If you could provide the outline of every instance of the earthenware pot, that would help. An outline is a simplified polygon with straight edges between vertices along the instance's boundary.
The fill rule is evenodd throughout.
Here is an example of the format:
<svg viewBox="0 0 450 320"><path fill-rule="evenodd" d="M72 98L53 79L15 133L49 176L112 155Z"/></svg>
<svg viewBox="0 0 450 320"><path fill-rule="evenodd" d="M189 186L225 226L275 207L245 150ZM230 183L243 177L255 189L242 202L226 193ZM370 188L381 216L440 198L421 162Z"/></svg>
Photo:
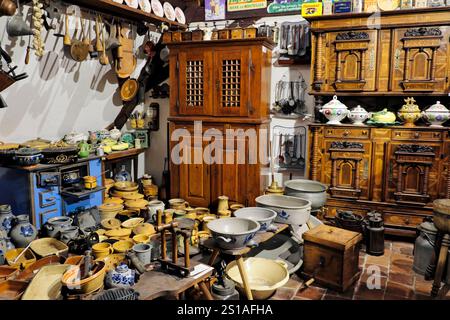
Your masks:
<svg viewBox="0 0 450 320"><path fill-rule="evenodd" d="M183 210L188 207L189 207L189 203L187 203L184 199L174 198L176 199L171 199L169 200L169 204L171 209L182 210Z"/></svg>
<svg viewBox="0 0 450 320"><path fill-rule="evenodd" d="M208 228L210 231L218 246L224 249L236 249L244 247L251 244L250 242L254 237L256 233L260 228L259 223L249 219L235 218L224 218L215 220L208 222Z"/></svg>
<svg viewBox="0 0 450 320"><path fill-rule="evenodd" d="M60 232L62 232L62 230L66 229L72 226L73 220L72 218L66 216L62 216L60 217L55 217L50 219L45 223L43 227L47 235L48 236L54 238L58 237Z"/></svg>
<svg viewBox="0 0 450 320"><path fill-rule="evenodd" d="M29 243L36 239L37 235L37 231L35 227L30 223L28 215L20 215L16 217L18 223L12 228L10 233L11 239L14 244L17 248L23 248L27 247Z"/></svg>
<svg viewBox="0 0 450 320"><path fill-rule="evenodd" d="M238 218L243 218L252 220L258 222L260 225L259 233L262 233L276 229L272 224L277 216L277 212L273 210L259 207L249 207L243 208L238 210L234 212L234 216Z"/></svg>
<svg viewBox="0 0 450 320"><path fill-rule="evenodd" d="M138 244L134 245L132 249L136 254L139 260L145 265L147 265L151 263L151 257L152 257L151 253L152 249L151 245L142 243L140 244Z"/></svg>
<svg viewBox="0 0 450 320"><path fill-rule="evenodd" d="M108 271L106 276L105 283L108 288L127 288L133 286L135 283L135 275L136 275L135 271L130 269L126 264L123 263L117 266L115 270Z"/></svg>
<svg viewBox="0 0 450 320"><path fill-rule="evenodd" d="M7 237L0 239L0 249L3 249L4 254L5 253L10 250L15 249L15 247L11 240L11 238Z"/></svg>
<svg viewBox="0 0 450 320"><path fill-rule="evenodd" d="M347 106L342 103L338 100L337 96L335 95L331 101L324 105L320 111L328 120L327 124L341 124L341 122L340 121L344 119L348 114L348 110Z"/></svg>
<svg viewBox="0 0 450 320"><path fill-rule="evenodd" d="M327 191L328 187L326 185L319 182L310 180L302 179L296 179L296 180L285 181L285 192L287 196L297 197L306 200L311 201L311 208L313 211L322 208L325 204L328 196Z"/></svg>
<svg viewBox="0 0 450 320"><path fill-rule="evenodd" d="M97 178L93 176L85 176L84 178L83 176L84 184L85 188L88 189L93 189L97 188Z"/></svg>
<svg viewBox="0 0 450 320"><path fill-rule="evenodd" d="M255 199L258 207L262 207L274 210L278 214L275 221L279 223L284 223L298 226L303 225L309 220L311 211L311 203L310 201L295 197L280 195L263 195Z"/></svg>
<svg viewBox="0 0 450 320"><path fill-rule="evenodd" d="M371 114L364 109L364 108L359 105L353 109L349 111L348 118L356 125L360 125L369 118L370 118Z"/></svg>
<svg viewBox="0 0 450 320"><path fill-rule="evenodd" d="M110 243L101 242L103 243L98 243L92 246L92 252L95 258L97 259L101 259L106 257L110 255L115 251Z"/></svg>
<svg viewBox="0 0 450 320"><path fill-rule="evenodd" d="M0 208L0 230L4 230L8 233L9 233L12 227L12 223L15 217L12 213L11 206L9 205L1 205Z"/></svg>
<svg viewBox="0 0 450 320"><path fill-rule="evenodd" d="M430 122L432 127L442 127L443 123L449 120L450 116L450 112L445 106L440 103L440 101L437 101L436 103L426 110L422 112L423 117L428 121Z"/></svg>

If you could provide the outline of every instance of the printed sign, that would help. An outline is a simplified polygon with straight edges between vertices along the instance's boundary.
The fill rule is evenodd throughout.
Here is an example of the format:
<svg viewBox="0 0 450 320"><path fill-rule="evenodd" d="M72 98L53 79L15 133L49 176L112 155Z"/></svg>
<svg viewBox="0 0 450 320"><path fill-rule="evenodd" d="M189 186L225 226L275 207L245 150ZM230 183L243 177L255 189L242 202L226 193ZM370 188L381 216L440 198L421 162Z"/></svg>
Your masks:
<svg viewBox="0 0 450 320"><path fill-rule="evenodd" d="M226 0L205 0L205 20L207 21L220 20L224 20L225 18L226 6Z"/></svg>
<svg viewBox="0 0 450 320"><path fill-rule="evenodd" d="M228 0L227 10L230 12L247 10L262 9L266 8L267 6L267 0Z"/></svg>
<svg viewBox="0 0 450 320"><path fill-rule="evenodd" d="M280 13L285 12L296 11L300 12L303 4L304 0L275 0L274 2L269 5L267 9L268 13Z"/></svg>

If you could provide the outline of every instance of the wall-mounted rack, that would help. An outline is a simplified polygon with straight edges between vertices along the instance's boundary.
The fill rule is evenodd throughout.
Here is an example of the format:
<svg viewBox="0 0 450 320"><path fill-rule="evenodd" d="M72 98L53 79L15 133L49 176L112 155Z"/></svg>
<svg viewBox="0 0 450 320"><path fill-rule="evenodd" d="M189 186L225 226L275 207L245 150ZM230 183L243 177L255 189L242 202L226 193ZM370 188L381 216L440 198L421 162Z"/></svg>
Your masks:
<svg viewBox="0 0 450 320"><path fill-rule="evenodd" d="M147 13L139 9L135 9L128 6L127 5L114 2L111 0L63 0L64 2L76 5L83 7L103 13L138 22L145 22L155 24L157 25L162 23L182 29L187 29L187 25L183 24L161 17L159 17L151 13Z"/></svg>

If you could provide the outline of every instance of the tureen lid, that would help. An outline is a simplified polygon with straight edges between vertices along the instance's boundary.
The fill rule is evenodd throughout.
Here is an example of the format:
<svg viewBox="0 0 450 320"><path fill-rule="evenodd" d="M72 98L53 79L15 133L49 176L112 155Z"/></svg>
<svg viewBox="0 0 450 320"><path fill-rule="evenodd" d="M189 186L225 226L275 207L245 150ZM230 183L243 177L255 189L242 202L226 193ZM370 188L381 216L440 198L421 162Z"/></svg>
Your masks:
<svg viewBox="0 0 450 320"><path fill-rule="evenodd" d="M406 99L404 99L405 103L399 111L400 112L410 113L411 112L420 112L419 106L415 103L416 101L414 98L410 97Z"/></svg>
<svg viewBox="0 0 450 320"><path fill-rule="evenodd" d="M347 106L340 102L337 97L338 96L334 95L332 100L323 106L323 108L325 108L338 109L336 108L343 109L341 108L347 109Z"/></svg>
<svg viewBox="0 0 450 320"><path fill-rule="evenodd" d="M445 106L440 103L440 101L437 101L436 104L433 105L425 111L429 112L433 112L431 111L438 112L450 112Z"/></svg>
<svg viewBox="0 0 450 320"><path fill-rule="evenodd" d="M364 108L359 105L358 104L357 106L350 111L354 112L367 112Z"/></svg>
<svg viewBox="0 0 450 320"><path fill-rule="evenodd" d="M19 156L31 156L35 155L40 154L40 150L39 150L35 148L31 148L25 147L27 148L22 148L16 151L16 155Z"/></svg>

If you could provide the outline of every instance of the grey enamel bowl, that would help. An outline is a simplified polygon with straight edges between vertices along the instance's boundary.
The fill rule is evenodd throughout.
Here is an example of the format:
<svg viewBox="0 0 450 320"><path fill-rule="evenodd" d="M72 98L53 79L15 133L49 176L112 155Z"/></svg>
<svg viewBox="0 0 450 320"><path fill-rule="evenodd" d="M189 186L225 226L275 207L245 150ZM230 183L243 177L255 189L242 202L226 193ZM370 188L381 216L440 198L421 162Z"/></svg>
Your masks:
<svg viewBox="0 0 450 320"><path fill-rule="evenodd" d="M258 222L248 219L232 217L233 218L225 218L213 220L208 223L208 228L211 232L218 246L223 249L237 249L246 247L253 238L258 230L260 229L260 225Z"/></svg>

